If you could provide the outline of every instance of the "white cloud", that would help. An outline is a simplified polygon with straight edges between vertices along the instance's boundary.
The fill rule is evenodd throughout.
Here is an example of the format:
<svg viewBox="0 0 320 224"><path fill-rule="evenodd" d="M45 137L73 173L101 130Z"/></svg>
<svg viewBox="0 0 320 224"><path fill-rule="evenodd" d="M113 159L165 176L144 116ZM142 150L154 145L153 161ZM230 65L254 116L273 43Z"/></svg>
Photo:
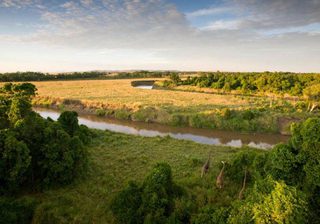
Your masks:
<svg viewBox="0 0 320 224"><path fill-rule="evenodd" d="M238 30L240 28L242 21L238 20L217 20L219 21L215 21L206 26L201 28L203 30L212 30L210 31L217 30Z"/></svg>
<svg viewBox="0 0 320 224"><path fill-rule="evenodd" d="M232 11L233 11L233 9L229 7L212 7L210 8L206 8L202 9L187 13L186 14L187 17L190 18L205 16L217 15L219 14L228 13Z"/></svg>
<svg viewBox="0 0 320 224"><path fill-rule="evenodd" d="M19 8L27 6L39 1L29 0L0 0L0 7L4 7L8 8L9 7L14 7Z"/></svg>
<svg viewBox="0 0 320 224"><path fill-rule="evenodd" d="M39 9L43 25L39 26L38 30L31 35L0 35L0 48L10 50L7 46L11 46L11 59L4 54L0 56L1 61L5 66L13 60L14 55L18 55L14 63L21 63L32 71L32 66L43 70L47 69L56 71L62 63L63 69L74 70L121 69L143 69L224 70L255 70L259 71L268 70L313 71L320 70L318 59L320 55L319 43L320 39L320 34L315 32L316 26L299 33L297 28L290 28L292 32L288 33L282 33L288 31L287 27L296 27L300 24L306 24L317 20L317 12L309 8L318 4L307 3L303 10L312 14L306 16L300 13L300 9L294 14L287 0L279 0L277 5L275 0L270 0L269 8L263 4L259 9L258 0L244 0L247 6L237 0L233 0L224 6L200 10L185 15L173 5L164 0L85 0L73 1L69 0L52 8L38 2L33 5ZM216 18L201 29L192 28L187 19L212 15ZM286 14L277 17L278 11L277 7L287 13L290 19L282 19ZM275 30L283 35L265 35L267 30ZM231 13L233 19L227 19L218 16L224 13ZM23 58L32 58L26 64ZM19 2L14 0L4 0L10 2ZM294 4L298 4L296 0L292 0ZM38 55L46 55L44 59Z"/></svg>

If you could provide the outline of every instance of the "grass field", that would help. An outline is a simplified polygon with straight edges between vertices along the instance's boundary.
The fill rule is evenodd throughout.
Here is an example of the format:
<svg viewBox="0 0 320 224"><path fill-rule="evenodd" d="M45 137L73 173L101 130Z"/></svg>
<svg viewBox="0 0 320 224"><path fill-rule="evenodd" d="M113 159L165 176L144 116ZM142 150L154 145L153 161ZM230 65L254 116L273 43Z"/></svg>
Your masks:
<svg viewBox="0 0 320 224"><path fill-rule="evenodd" d="M126 185L129 180L142 181L145 176L157 162L166 162L171 165L175 181L187 189L188 193L194 196L194 202L200 206L207 201L220 204L229 203L234 200L237 196L238 191L241 186L228 186L228 180L226 180L225 191L222 192L215 188L215 179L219 172L220 161L229 159L234 153L240 149L202 145L191 142L171 139L172 138L147 138L113 133L109 132L97 131L97 136L89 147L90 161L90 169L87 176L84 179L66 187L51 190L35 196L39 198L41 203L36 211L33 223L114 223L113 217L109 207L111 199ZM212 152L211 168L209 174L201 179L200 174L201 168L208 156L208 151Z"/></svg>
<svg viewBox="0 0 320 224"><path fill-rule="evenodd" d="M159 89L147 90L135 88L131 86L132 79L126 79L124 80L97 80L63 81L33 82L38 89L38 95L33 101L35 105L42 106L73 110L95 114L102 116L111 116L120 119L127 119L148 122L153 122L177 126L188 126L200 128L207 128L247 132L271 132L275 133L287 130L289 126L287 122L282 125L281 120L289 121L308 116L305 112L294 107L294 102L281 99L275 99L264 97L258 97L238 95L230 95L172 90L161 90Z"/></svg>
<svg viewBox="0 0 320 224"><path fill-rule="evenodd" d="M90 104L102 104L114 108L122 108L125 106L131 109L136 109L142 106L172 106L184 108L197 107L199 111L213 108L218 105L236 107L249 105L249 101L239 99L238 97L226 95L220 96L207 94L160 90L152 90L152 95L149 90L138 89L131 86L132 79L128 79L126 80L101 80L79 81L68 81L46 82L34 82L38 89L39 97L53 97L64 99L72 99L81 100L85 103Z"/></svg>

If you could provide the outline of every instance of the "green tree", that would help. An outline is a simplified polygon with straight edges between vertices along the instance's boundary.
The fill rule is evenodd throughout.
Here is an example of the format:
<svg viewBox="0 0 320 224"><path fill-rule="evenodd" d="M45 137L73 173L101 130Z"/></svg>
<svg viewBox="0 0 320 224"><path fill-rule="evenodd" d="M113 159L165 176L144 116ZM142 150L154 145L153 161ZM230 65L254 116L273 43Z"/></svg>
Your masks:
<svg viewBox="0 0 320 224"><path fill-rule="evenodd" d="M278 144L278 145L274 147L270 153L268 160L268 166L267 168L272 175L275 179L281 179L286 181L286 183L293 184L298 184L302 182L303 182L304 174L302 169L303 165L300 161L299 157L298 156L298 151L297 151L289 145L287 144Z"/></svg>
<svg viewBox="0 0 320 224"><path fill-rule="evenodd" d="M308 108L311 113L315 108L317 108L319 106L320 98L320 84L316 84L308 87L304 89L303 93L305 97L306 97L309 102L309 106Z"/></svg>
<svg viewBox="0 0 320 224"><path fill-rule="evenodd" d="M143 223L143 219L140 208L142 201L141 190L139 186L133 182L129 182L128 186L116 195L112 202L111 209L118 222L118 223L129 224L134 224Z"/></svg>
<svg viewBox="0 0 320 224"><path fill-rule="evenodd" d="M306 175L306 181L312 186L316 186L320 187L320 149L320 118L309 118L300 126L300 130L296 130L296 132L292 135L297 135L302 138L301 151L299 156L302 157L305 164L303 168Z"/></svg>
<svg viewBox="0 0 320 224"><path fill-rule="evenodd" d="M30 100L24 97L16 97L12 99L12 100L9 112L8 111L8 116L9 120L13 126L14 126L17 121L22 119L26 117L32 110L32 106Z"/></svg>
<svg viewBox="0 0 320 224"><path fill-rule="evenodd" d="M181 80L178 74L176 73L171 73L170 76L171 81L176 85L178 85L181 81Z"/></svg>
<svg viewBox="0 0 320 224"><path fill-rule="evenodd" d="M62 113L61 112L60 118L59 116L58 121L66 132L70 135L73 136L78 129L79 129L78 118L78 114L74 111L66 111Z"/></svg>
<svg viewBox="0 0 320 224"><path fill-rule="evenodd" d="M167 163L159 163L154 167L150 173L145 179L141 187L139 187L133 183L129 183L129 186L117 194L112 203L111 207L114 215L119 223L165 223L170 220L170 216L174 211L174 200L180 192L178 187L173 182L171 168Z"/></svg>
<svg viewBox="0 0 320 224"><path fill-rule="evenodd" d="M22 141L18 141L13 135L12 133L6 133L2 131L0 134L0 179L5 183L5 187L9 190L14 190L26 179L25 175L30 165L31 159L30 152L27 146Z"/></svg>
<svg viewBox="0 0 320 224"><path fill-rule="evenodd" d="M306 223L307 211L307 204L305 196L294 187L287 186L284 182L275 182L274 188L270 194L266 195L260 203L256 203L253 207L253 216L255 223L260 224L267 224L271 223L284 224L299 224Z"/></svg>

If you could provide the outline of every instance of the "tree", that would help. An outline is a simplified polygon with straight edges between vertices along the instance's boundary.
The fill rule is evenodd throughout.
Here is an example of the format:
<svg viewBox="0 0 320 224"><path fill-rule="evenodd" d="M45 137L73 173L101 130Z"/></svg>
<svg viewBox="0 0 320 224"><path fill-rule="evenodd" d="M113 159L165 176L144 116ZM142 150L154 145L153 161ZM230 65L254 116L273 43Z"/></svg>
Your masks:
<svg viewBox="0 0 320 224"><path fill-rule="evenodd" d="M178 85L181 81L181 80L178 74L176 73L171 73L170 76L171 81L176 85Z"/></svg>
<svg viewBox="0 0 320 224"><path fill-rule="evenodd" d="M31 159L30 152L27 146L22 141L18 141L13 135L12 133L5 132L1 132L0 135L0 181L5 183L5 187L10 191L15 190L25 179L25 175L30 165Z"/></svg>
<svg viewBox="0 0 320 224"><path fill-rule="evenodd" d="M70 135L73 136L78 129L79 129L78 118L78 114L74 111L66 111L62 113L61 112L60 118L59 116L58 121L66 132Z"/></svg>
<svg viewBox="0 0 320 224"><path fill-rule="evenodd" d="M170 216L174 211L174 200L178 193L178 187L173 182L171 168L167 163L159 163L154 167L150 173L145 179L141 187L138 187L135 183L130 182L128 187L117 194L113 201L111 206L114 216L121 223L165 223L169 220Z"/></svg>
<svg viewBox="0 0 320 224"><path fill-rule="evenodd" d="M309 106L308 108L311 113L315 108L317 108L319 106L320 98L320 84L316 84L308 87L304 89L303 93L305 97L306 97L309 102Z"/></svg>
<svg viewBox="0 0 320 224"><path fill-rule="evenodd" d="M278 145L274 147L270 153L268 161L268 168L267 168L274 178L278 180L281 179L286 181L287 183L292 184L298 184L302 182L304 177L304 175L302 169L303 164L300 163L300 160L298 156L298 151L286 144L278 144Z"/></svg>
<svg viewBox="0 0 320 224"><path fill-rule="evenodd" d="M32 111L31 100L36 93L36 87L31 83L13 84L9 83L0 89L0 186L11 190L20 187L24 187L30 184L35 189L54 184L52 183L63 184L70 183L77 175L85 170L87 162L87 152L83 144L88 143L92 135L90 130L84 126L79 126L76 112L65 112L59 117L59 121L46 120L36 113Z"/></svg>
<svg viewBox="0 0 320 224"><path fill-rule="evenodd" d="M116 195L112 202L111 209L117 220L120 223L127 224L125 223L134 224L143 223L143 220L140 208L142 201L141 190L136 183L132 182L129 182L128 186Z"/></svg>
<svg viewBox="0 0 320 224"><path fill-rule="evenodd" d="M270 194L264 196L263 201L259 203L256 203L253 207L253 216L255 223L264 224L270 223L285 224L293 223L299 224L306 223L307 210L307 206L306 197L294 187L287 186L284 182L275 182L274 187Z"/></svg>
<svg viewBox="0 0 320 224"><path fill-rule="evenodd" d="M320 187L320 149L320 118L308 118L293 135L301 136L302 142L299 156L303 159L304 164L303 169L306 175L306 182L312 186L316 186Z"/></svg>
<svg viewBox="0 0 320 224"><path fill-rule="evenodd" d="M26 117L32 110L32 106L30 100L24 97L16 97L12 99L12 100L9 112L8 111L8 116L10 123L11 123L13 127L17 121L22 119Z"/></svg>
<svg viewBox="0 0 320 224"><path fill-rule="evenodd" d="M13 91L16 95L20 96L29 97L29 98L35 96L36 94L37 89L36 86L30 83L24 83L16 85L11 85L11 91Z"/></svg>
<svg viewBox="0 0 320 224"><path fill-rule="evenodd" d="M45 128L44 133L45 143L40 147L41 153L41 159L37 163L40 169L41 175L45 185L49 185L55 183L65 184L70 182L73 178L74 159L74 155L71 149L71 138L66 131L65 131L56 123L51 123Z"/></svg>

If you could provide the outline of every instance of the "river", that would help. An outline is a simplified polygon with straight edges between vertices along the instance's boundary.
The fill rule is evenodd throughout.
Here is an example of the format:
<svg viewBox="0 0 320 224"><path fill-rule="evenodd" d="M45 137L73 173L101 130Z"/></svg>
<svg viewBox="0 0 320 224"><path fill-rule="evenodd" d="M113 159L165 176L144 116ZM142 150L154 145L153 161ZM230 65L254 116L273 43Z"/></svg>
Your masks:
<svg viewBox="0 0 320 224"><path fill-rule="evenodd" d="M162 137L169 136L176 139L188 140L203 144L215 145L222 146L241 147L246 145L254 148L263 149L270 149L276 144L283 142L284 143L288 141L288 136L277 134L245 134L237 132L227 131L221 131L206 129L202 129L187 127L174 127L160 124L120 120L93 115L83 114L79 114L79 123L88 126L88 127L103 130L107 130L120 133L150 137L160 136ZM45 118L49 117L56 121L61 113L57 110L38 108L33 109Z"/></svg>

